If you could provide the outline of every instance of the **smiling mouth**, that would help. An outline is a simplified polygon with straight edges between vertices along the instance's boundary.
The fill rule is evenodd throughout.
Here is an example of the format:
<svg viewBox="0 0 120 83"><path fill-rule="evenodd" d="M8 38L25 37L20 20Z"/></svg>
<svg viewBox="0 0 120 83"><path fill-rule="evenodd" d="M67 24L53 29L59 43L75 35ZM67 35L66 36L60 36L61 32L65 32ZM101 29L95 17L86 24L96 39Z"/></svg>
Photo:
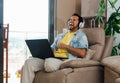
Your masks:
<svg viewBox="0 0 120 83"><path fill-rule="evenodd" d="M69 23L69 26L73 26L73 23Z"/></svg>
<svg viewBox="0 0 120 83"><path fill-rule="evenodd" d="M73 28L73 23L69 23L69 29L72 30Z"/></svg>

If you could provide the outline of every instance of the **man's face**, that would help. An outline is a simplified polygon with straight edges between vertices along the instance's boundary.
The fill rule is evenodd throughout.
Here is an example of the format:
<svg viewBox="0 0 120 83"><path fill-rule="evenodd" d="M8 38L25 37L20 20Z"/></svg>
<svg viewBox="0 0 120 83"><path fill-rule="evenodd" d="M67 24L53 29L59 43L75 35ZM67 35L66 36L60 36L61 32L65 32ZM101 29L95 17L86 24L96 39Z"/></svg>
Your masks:
<svg viewBox="0 0 120 83"><path fill-rule="evenodd" d="M70 20L68 22L68 27L70 30L74 30L78 29L78 26L79 20L78 16L71 16Z"/></svg>

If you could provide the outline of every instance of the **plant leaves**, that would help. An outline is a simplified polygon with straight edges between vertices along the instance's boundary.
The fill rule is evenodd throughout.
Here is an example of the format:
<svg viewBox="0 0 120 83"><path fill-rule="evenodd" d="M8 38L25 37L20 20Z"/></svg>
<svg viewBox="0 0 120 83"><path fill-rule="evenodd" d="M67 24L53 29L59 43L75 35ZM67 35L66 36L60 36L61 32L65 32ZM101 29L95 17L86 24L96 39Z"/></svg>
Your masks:
<svg viewBox="0 0 120 83"><path fill-rule="evenodd" d="M117 10L115 7L115 5L118 0L108 0L108 1L111 6L115 11L116 12L113 12L110 16L108 20L105 24L105 29L104 27L105 31L105 34L110 36L114 36L116 32L117 33L120 33L120 14L119 9L120 11L120 5ZM118 52L120 49L120 42L119 44L113 47L112 50L111 56L119 55L120 53Z"/></svg>
<svg viewBox="0 0 120 83"><path fill-rule="evenodd" d="M116 33L120 33L120 26L119 26L117 24L113 25L114 28L112 29L114 29Z"/></svg>
<svg viewBox="0 0 120 83"><path fill-rule="evenodd" d="M120 33L120 13L114 12L113 12L109 18L107 24L107 26L105 26L105 31L106 35L115 35L115 33ZM109 30L106 30L107 29ZM108 32L109 31L111 32Z"/></svg>
<svg viewBox="0 0 120 83"><path fill-rule="evenodd" d="M100 0L99 6L99 10L98 8L96 19L98 20L98 24L102 24L103 22L103 17L102 16L105 11L105 4L104 0Z"/></svg>
<svg viewBox="0 0 120 83"><path fill-rule="evenodd" d="M115 5L118 0L108 0L109 3L111 7L115 9L117 11L115 7Z"/></svg>
<svg viewBox="0 0 120 83"><path fill-rule="evenodd" d="M120 50L120 42L118 45L118 49Z"/></svg>
<svg viewBox="0 0 120 83"><path fill-rule="evenodd" d="M113 56L118 55L116 46L112 48L112 52L111 55Z"/></svg>

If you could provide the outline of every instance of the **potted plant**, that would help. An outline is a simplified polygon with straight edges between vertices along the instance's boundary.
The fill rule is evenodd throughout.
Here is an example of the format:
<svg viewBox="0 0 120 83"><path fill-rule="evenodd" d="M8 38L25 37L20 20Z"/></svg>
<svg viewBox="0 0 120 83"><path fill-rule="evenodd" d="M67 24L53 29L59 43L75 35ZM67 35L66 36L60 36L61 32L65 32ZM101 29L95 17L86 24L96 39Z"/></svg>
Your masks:
<svg viewBox="0 0 120 83"><path fill-rule="evenodd" d="M115 38L115 33L116 33L120 34L120 5L117 9L115 6L115 5L118 0L108 0L108 2L111 7L114 11L110 16L106 22L105 21L104 31L105 29L105 34L110 36L114 36ZM97 18L98 22L99 25L103 23L103 19L102 16L105 11L105 5L104 0L101 0L100 4L99 5L99 11L98 9L96 20ZM112 53L111 54L112 56L116 55L120 55L120 53L118 52L120 49L120 43L117 45L113 46ZM101 18L101 20L98 19Z"/></svg>

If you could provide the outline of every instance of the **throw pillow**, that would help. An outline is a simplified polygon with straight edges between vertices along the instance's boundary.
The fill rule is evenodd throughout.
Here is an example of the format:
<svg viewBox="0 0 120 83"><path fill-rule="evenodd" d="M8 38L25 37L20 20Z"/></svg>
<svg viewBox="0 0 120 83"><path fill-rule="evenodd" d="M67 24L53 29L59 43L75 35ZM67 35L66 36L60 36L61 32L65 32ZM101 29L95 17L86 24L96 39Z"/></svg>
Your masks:
<svg viewBox="0 0 120 83"><path fill-rule="evenodd" d="M91 49L88 49L88 50L85 57L83 59L89 60L93 58L95 53L95 51Z"/></svg>
<svg viewBox="0 0 120 83"><path fill-rule="evenodd" d="M58 70L59 70L60 66L62 62L62 60L54 58L46 58L45 60L44 67L46 72L52 72Z"/></svg>

